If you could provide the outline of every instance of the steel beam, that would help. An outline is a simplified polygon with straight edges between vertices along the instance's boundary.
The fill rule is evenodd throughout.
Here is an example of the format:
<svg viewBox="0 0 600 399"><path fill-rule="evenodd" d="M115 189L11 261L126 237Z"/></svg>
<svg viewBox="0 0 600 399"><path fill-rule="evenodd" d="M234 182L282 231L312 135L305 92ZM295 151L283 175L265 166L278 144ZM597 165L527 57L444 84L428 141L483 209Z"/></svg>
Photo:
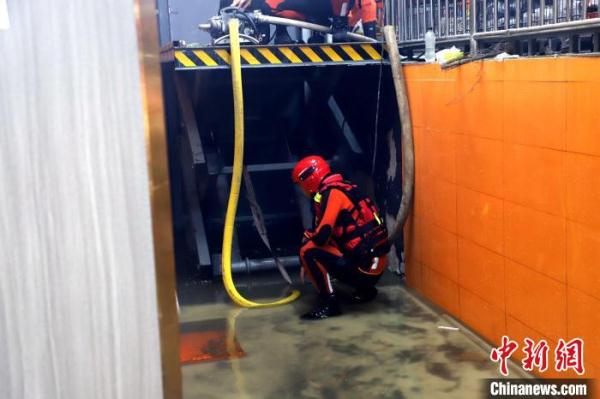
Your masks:
<svg viewBox="0 0 600 399"><path fill-rule="evenodd" d="M200 267L211 265L210 255L200 203L202 194L206 186L208 175L204 153L190 96L182 76L176 76L175 79L178 102L181 112L185 134L181 136L181 143L180 148L182 173L185 195L189 210L193 237L196 249L198 261ZM199 185L198 183L197 176L197 172L203 176Z"/></svg>

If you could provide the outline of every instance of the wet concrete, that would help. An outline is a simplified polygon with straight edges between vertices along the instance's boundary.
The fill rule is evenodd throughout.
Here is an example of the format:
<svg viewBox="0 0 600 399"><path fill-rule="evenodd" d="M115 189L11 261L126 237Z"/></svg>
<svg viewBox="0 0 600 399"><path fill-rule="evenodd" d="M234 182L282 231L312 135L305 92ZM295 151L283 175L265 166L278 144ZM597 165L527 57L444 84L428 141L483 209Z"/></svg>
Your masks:
<svg viewBox="0 0 600 399"><path fill-rule="evenodd" d="M372 303L361 305L344 304L345 315L318 322L301 322L297 316L309 308L315 294L310 287L303 287L303 297L291 305L267 309L241 310L228 302L217 284L186 287L181 290L181 322L185 325L204 320L223 319L229 334L233 333L246 355L242 358L184 365L183 370L185 399L208 398L380 398L480 398L483 394L482 379L498 377L497 366L489 360L489 352L473 337L463 331L441 330L438 326L448 326L451 321L428 307L390 275L380 287L380 296ZM282 295L283 284L279 283L261 285L260 279L255 277L250 280L237 278L246 294L253 298ZM248 287L248 281L255 282Z"/></svg>

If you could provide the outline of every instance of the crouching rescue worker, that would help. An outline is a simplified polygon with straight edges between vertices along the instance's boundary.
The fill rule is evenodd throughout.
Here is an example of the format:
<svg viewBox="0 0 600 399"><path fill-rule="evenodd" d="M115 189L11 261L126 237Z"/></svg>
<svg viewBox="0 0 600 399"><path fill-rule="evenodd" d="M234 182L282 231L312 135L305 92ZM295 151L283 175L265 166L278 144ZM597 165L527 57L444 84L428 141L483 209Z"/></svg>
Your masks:
<svg viewBox="0 0 600 399"><path fill-rule="evenodd" d="M315 307L300 318L311 320L322 319L341 314L341 309L331 279L333 277L354 288L353 300L360 303L370 301L376 297L378 291L375 287L385 268L390 247L387 230L373 201L359 191L356 185L344 180L340 174L333 174L327 162L319 156L309 156L298 162L292 172L292 179L312 201L314 216L314 229L305 232L300 250L300 257L303 273L307 275L318 292L318 297Z"/></svg>

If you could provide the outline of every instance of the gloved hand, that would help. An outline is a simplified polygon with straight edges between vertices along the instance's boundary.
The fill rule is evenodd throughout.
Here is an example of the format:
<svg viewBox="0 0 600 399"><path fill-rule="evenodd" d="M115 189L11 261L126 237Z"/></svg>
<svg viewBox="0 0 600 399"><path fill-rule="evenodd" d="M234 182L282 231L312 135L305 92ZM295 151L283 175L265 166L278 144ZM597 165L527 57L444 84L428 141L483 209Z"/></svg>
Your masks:
<svg viewBox="0 0 600 399"><path fill-rule="evenodd" d="M302 246L309 242L312 238L314 236L314 232L313 232L309 230L305 230L303 234L302 240L301 242Z"/></svg>
<svg viewBox="0 0 600 399"><path fill-rule="evenodd" d="M244 10L250 5L251 1L252 0L233 0L232 4L231 5L232 7L236 7L243 11Z"/></svg>

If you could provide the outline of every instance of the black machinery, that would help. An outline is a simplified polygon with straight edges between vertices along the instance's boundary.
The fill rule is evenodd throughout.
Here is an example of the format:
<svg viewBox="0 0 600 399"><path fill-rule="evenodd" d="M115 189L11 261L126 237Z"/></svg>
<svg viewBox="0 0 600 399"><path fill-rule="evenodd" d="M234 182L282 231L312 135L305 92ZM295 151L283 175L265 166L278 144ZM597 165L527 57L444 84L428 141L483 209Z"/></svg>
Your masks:
<svg viewBox="0 0 600 399"><path fill-rule="evenodd" d="M241 52L245 103L245 164L250 180L243 187L237 215L233 271L248 271L275 268L271 253L259 235L247 196L250 182L260 207L272 250L287 265L297 264L297 251L303 229L311 223L309 204L295 189L290 179L290 172L296 160L308 154L319 154L330 160L333 167L370 190L385 214L396 215L401 195L401 168L395 157L400 150L400 123L387 55L381 43L300 44L281 46L255 44L258 33L247 20L241 31L248 39ZM167 113L169 155L177 268L179 277L197 277L208 279L219 273L221 242L231 170L233 147L233 111L228 46L215 45L191 47L178 43L162 49L163 78ZM216 36L221 23L215 18L211 23ZM227 39L219 36L217 44Z"/></svg>

